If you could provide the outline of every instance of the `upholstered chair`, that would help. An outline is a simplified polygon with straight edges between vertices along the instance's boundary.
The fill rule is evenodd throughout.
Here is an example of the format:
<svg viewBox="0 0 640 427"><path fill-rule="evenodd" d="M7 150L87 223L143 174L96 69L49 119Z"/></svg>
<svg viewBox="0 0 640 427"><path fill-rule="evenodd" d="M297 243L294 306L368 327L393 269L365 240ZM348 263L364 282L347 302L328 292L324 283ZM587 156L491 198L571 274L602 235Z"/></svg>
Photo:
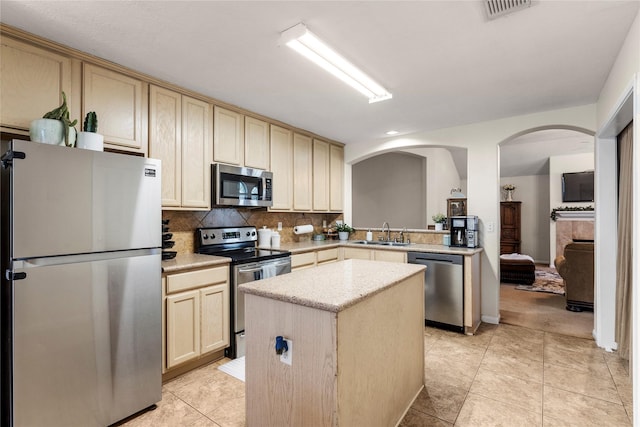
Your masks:
<svg viewBox="0 0 640 427"><path fill-rule="evenodd" d="M565 285L566 309L572 311L593 310L594 290L594 242L573 242L566 245L564 251L564 255L557 256L554 262L556 268L558 272L563 278Z"/></svg>

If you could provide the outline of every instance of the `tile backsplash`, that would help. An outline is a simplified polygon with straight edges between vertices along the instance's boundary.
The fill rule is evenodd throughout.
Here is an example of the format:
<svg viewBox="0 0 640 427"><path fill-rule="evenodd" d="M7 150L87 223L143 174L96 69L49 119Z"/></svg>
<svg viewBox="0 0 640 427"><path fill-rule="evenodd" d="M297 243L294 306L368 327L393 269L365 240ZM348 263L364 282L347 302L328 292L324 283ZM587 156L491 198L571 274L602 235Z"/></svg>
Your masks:
<svg viewBox="0 0 640 427"><path fill-rule="evenodd" d="M173 234L172 238L175 242L174 250L180 253L194 253L194 243L195 229L201 227L240 226L246 226L251 225L260 228L264 226L273 230L277 229L278 222L282 222L281 243L287 243L311 240L312 234L296 235L292 231L296 225L313 224L315 233L322 233L323 220L329 225L338 219L342 219L342 214L317 213L269 212L264 209L249 209L217 208L210 211L177 211L165 210L162 214L164 220L169 219L169 232Z"/></svg>

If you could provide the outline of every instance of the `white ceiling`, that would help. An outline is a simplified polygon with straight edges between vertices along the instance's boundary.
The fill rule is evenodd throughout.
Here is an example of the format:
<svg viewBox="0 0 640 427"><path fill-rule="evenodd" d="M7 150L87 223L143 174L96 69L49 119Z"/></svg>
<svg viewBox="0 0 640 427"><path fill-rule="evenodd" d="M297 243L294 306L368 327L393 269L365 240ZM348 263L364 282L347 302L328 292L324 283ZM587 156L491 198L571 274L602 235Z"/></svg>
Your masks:
<svg viewBox="0 0 640 427"><path fill-rule="evenodd" d="M486 17L481 1L168 1L1 1L0 18L2 22L181 86L344 143L365 143L387 138L384 132L394 128L402 135L523 114L596 102L602 86L637 12L640 1L574 1L533 0L531 8L490 21ZM287 48L278 46L279 33L301 21L394 94L391 100L368 105L367 99Z"/></svg>

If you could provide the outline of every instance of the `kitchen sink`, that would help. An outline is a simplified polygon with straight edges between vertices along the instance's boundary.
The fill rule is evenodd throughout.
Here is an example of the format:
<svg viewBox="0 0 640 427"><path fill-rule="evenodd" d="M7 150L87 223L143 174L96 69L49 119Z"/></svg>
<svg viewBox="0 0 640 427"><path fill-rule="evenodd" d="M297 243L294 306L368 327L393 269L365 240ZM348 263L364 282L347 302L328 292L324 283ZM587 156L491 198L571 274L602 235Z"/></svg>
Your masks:
<svg viewBox="0 0 640 427"><path fill-rule="evenodd" d="M367 245L388 246L408 246L412 243L395 242L389 241L371 241L361 240L357 240L355 241L351 241L348 243Z"/></svg>

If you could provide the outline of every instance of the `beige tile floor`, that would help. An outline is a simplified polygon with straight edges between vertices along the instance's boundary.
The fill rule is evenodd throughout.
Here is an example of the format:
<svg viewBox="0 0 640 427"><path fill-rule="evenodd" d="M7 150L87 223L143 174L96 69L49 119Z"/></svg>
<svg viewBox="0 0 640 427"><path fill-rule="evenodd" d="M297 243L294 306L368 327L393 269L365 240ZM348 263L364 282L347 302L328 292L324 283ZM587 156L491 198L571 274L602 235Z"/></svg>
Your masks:
<svg viewBox="0 0 640 427"><path fill-rule="evenodd" d="M614 354L595 347L594 341L504 324L494 325L483 324L477 335L467 336L432 328L425 328L425 388L402 421L401 426L606 426L628 426L632 424L632 397L628 366ZM163 397L157 408L126 423L127 427L152 426L234 427L244 425L244 383L218 370L221 361L206 366L166 383L163 387Z"/></svg>

